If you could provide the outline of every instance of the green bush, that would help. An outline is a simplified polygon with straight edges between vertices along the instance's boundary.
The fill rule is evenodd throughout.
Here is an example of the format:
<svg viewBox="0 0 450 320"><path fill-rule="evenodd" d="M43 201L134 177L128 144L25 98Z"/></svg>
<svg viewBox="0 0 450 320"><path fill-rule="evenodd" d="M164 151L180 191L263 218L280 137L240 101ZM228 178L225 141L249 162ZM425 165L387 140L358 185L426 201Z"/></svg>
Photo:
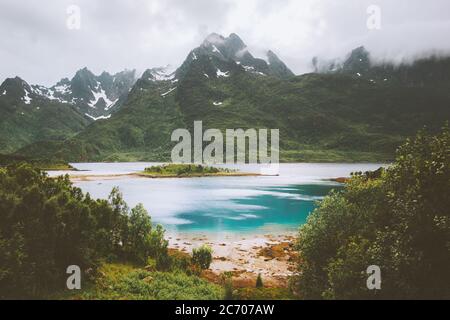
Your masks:
<svg viewBox="0 0 450 320"><path fill-rule="evenodd" d="M27 164L20 164L0 169L0 298L32 298L41 297L48 293L65 288L67 266L78 265L82 270L95 269L101 260L111 261L122 259L145 264L148 256L163 256L167 250L167 243L164 239L164 230L160 227L153 228L150 218L144 208L140 205L130 211L117 188L113 190L108 200L92 200L89 194L83 194L79 188L73 187L68 177L49 178L46 174Z"/></svg>
<svg viewBox="0 0 450 320"><path fill-rule="evenodd" d="M450 235L450 198L448 192L450 188L450 133L447 125L439 135L435 136L420 132L413 141L408 141L399 149L396 162L386 170L375 175L355 175L348 183L344 191L340 193L334 193L327 197L311 215L306 225L301 227L298 242L300 256L299 273L297 284L297 290L303 298L312 299L324 298L331 299L405 299L449 299L450 267L449 243ZM368 276L365 270L372 265L380 266L382 273L382 290L368 290L366 283Z"/></svg>
<svg viewBox="0 0 450 320"><path fill-rule="evenodd" d="M230 169L221 169L213 167L207 166L187 164L167 164L160 166L154 166L145 168L145 173L149 174L162 175L175 175L177 176L209 174L215 174L221 172L230 172Z"/></svg>
<svg viewBox="0 0 450 320"><path fill-rule="evenodd" d="M223 296L223 289L219 286L213 284L194 276L189 276L182 272L150 272L142 270L137 270L111 277L108 276L102 280L102 285L82 293L81 298L86 299L104 299L108 300L115 299L142 300L220 300Z"/></svg>
<svg viewBox="0 0 450 320"><path fill-rule="evenodd" d="M264 287L262 278L261 274L258 274L258 276L256 282L256 288L262 288Z"/></svg>
<svg viewBox="0 0 450 320"><path fill-rule="evenodd" d="M198 248L193 248L192 260L193 264L197 265L198 266L202 269L204 270L209 269L210 265L212 261L212 250L209 246L205 245L202 246Z"/></svg>

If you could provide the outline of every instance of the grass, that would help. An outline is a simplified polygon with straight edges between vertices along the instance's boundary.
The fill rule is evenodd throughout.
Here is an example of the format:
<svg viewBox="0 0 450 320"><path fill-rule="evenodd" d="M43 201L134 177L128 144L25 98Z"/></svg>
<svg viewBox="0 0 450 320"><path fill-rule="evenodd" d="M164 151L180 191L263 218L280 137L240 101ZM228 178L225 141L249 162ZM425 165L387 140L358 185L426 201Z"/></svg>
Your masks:
<svg viewBox="0 0 450 320"><path fill-rule="evenodd" d="M64 293L59 296L60 299L91 300L218 300L222 299L224 295L222 287L208 282L195 276L190 276L180 271L166 272L147 271L145 269L126 264L103 264L99 270L95 282L88 284L85 289L72 295Z"/></svg>
<svg viewBox="0 0 450 320"><path fill-rule="evenodd" d="M70 291L65 291L52 298L67 300L223 300L225 295L224 288L207 280L179 271L164 272L150 271L143 268L128 264L112 263L105 263L99 268L94 281L82 284L83 290L74 292ZM239 288L233 290L233 300L291 300L296 298L288 288L260 288L251 287L247 288Z"/></svg>

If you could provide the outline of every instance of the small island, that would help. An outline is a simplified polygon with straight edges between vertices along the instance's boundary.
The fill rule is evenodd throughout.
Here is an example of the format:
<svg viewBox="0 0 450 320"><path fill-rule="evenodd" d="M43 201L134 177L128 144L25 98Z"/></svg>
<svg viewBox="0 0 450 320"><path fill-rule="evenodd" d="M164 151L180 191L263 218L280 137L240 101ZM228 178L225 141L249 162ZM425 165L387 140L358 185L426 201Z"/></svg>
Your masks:
<svg viewBox="0 0 450 320"><path fill-rule="evenodd" d="M62 161L58 161L45 159L33 159L28 157L12 155L6 155L0 154L0 167L4 167L12 165L17 165L21 163L27 163L34 167L43 171L78 171L68 163Z"/></svg>
<svg viewBox="0 0 450 320"><path fill-rule="evenodd" d="M192 164L163 164L165 165L154 166L146 168L143 172L139 173L140 176L152 178L181 178L204 177L231 176L258 176L261 174L251 173L243 173L238 171L225 168L219 168L215 167Z"/></svg>

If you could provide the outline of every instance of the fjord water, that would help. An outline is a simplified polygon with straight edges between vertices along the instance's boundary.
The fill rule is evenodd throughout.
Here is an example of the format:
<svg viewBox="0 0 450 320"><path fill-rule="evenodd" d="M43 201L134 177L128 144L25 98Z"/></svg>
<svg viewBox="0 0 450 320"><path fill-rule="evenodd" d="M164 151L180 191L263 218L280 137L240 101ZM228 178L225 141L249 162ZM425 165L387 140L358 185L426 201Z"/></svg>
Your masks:
<svg viewBox="0 0 450 320"><path fill-rule="evenodd" d="M228 177L154 179L131 177L118 177L114 179L76 182L76 185L95 198L107 198L113 187L119 187L130 207L142 203L149 212L154 222L162 224L169 232L208 232L219 233L223 232L240 233L296 230L298 226L305 223L308 216L316 206L316 202L321 199L333 189L339 190L343 185L329 181L330 178L347 177L351 172L376 170L383 164L306 164L280 164L280 176ZM80 171L76 175L111 175L138 172L155 163L80 163L72 165ZM246 165L244 166L230 166L243 172L260 172L258 166Z"/></svg>

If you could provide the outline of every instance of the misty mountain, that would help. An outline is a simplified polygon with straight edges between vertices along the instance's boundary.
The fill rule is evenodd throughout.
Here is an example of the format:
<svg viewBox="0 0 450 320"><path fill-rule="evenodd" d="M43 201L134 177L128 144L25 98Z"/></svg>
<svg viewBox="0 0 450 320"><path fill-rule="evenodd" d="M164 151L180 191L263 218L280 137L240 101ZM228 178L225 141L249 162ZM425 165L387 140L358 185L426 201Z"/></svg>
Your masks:
<svg viewBox="0 0 450 320"><path fill-rule="evenodd" d="M268 52L267 61L253 57L241 39L233 34L228 37L212 34L198 47L192 50L179 68L167 67L147 69L132 87L122 105L109 119L96 121L78 134L62 141L48 141L32 144L21 149L16 155L72 161L118 161L141 160L168 161L174 143L170 141L172 131L179 128L192 129L194 121L202 120L204 128L216 128L222 130L230 128L267 128L280 130L281 160L288 161L392 161L396 149L403 141L425 125L434 130L439 128L450 118L448 81L449 59L427 59L399 67L391 64L377 66L372 63L369 52L362 48L356 48L343 63L335 63L329 70L298 76L294 76L287 66L272 52ZM98 86L86 69L78 77L88 93Z"/></svg>
<svg viewBox="0 0 450 320"><path fill-rule="evenodd" d="M294 76L293 72L271 51L267 51L265 59L255 58L249 51L246 45L238 35L232 34L226 38L220 35L213 33L207 37L201 45L190 52L187 58L180 68L176 72L177 78L183 78L193 63L201 63L204 75L210 77L228 77L232 72L244 71L264 75L276 76L281 79L286 79Z"/></svg>
<svg viewBox="0 0 450 320"><path fill-rule="evenodd" d="M33 90L37 93L51 100L55 100L73 106L90 119L95 120L109 117L111 113L118 109L135 82L135 70L130 71L126 70L113 75L105 72L98 76L94 75L89 69L85 68L76 72L75 76L70 80L67 78L62 79L55 85L49 88L41 86L33 86Z"/></svg>

